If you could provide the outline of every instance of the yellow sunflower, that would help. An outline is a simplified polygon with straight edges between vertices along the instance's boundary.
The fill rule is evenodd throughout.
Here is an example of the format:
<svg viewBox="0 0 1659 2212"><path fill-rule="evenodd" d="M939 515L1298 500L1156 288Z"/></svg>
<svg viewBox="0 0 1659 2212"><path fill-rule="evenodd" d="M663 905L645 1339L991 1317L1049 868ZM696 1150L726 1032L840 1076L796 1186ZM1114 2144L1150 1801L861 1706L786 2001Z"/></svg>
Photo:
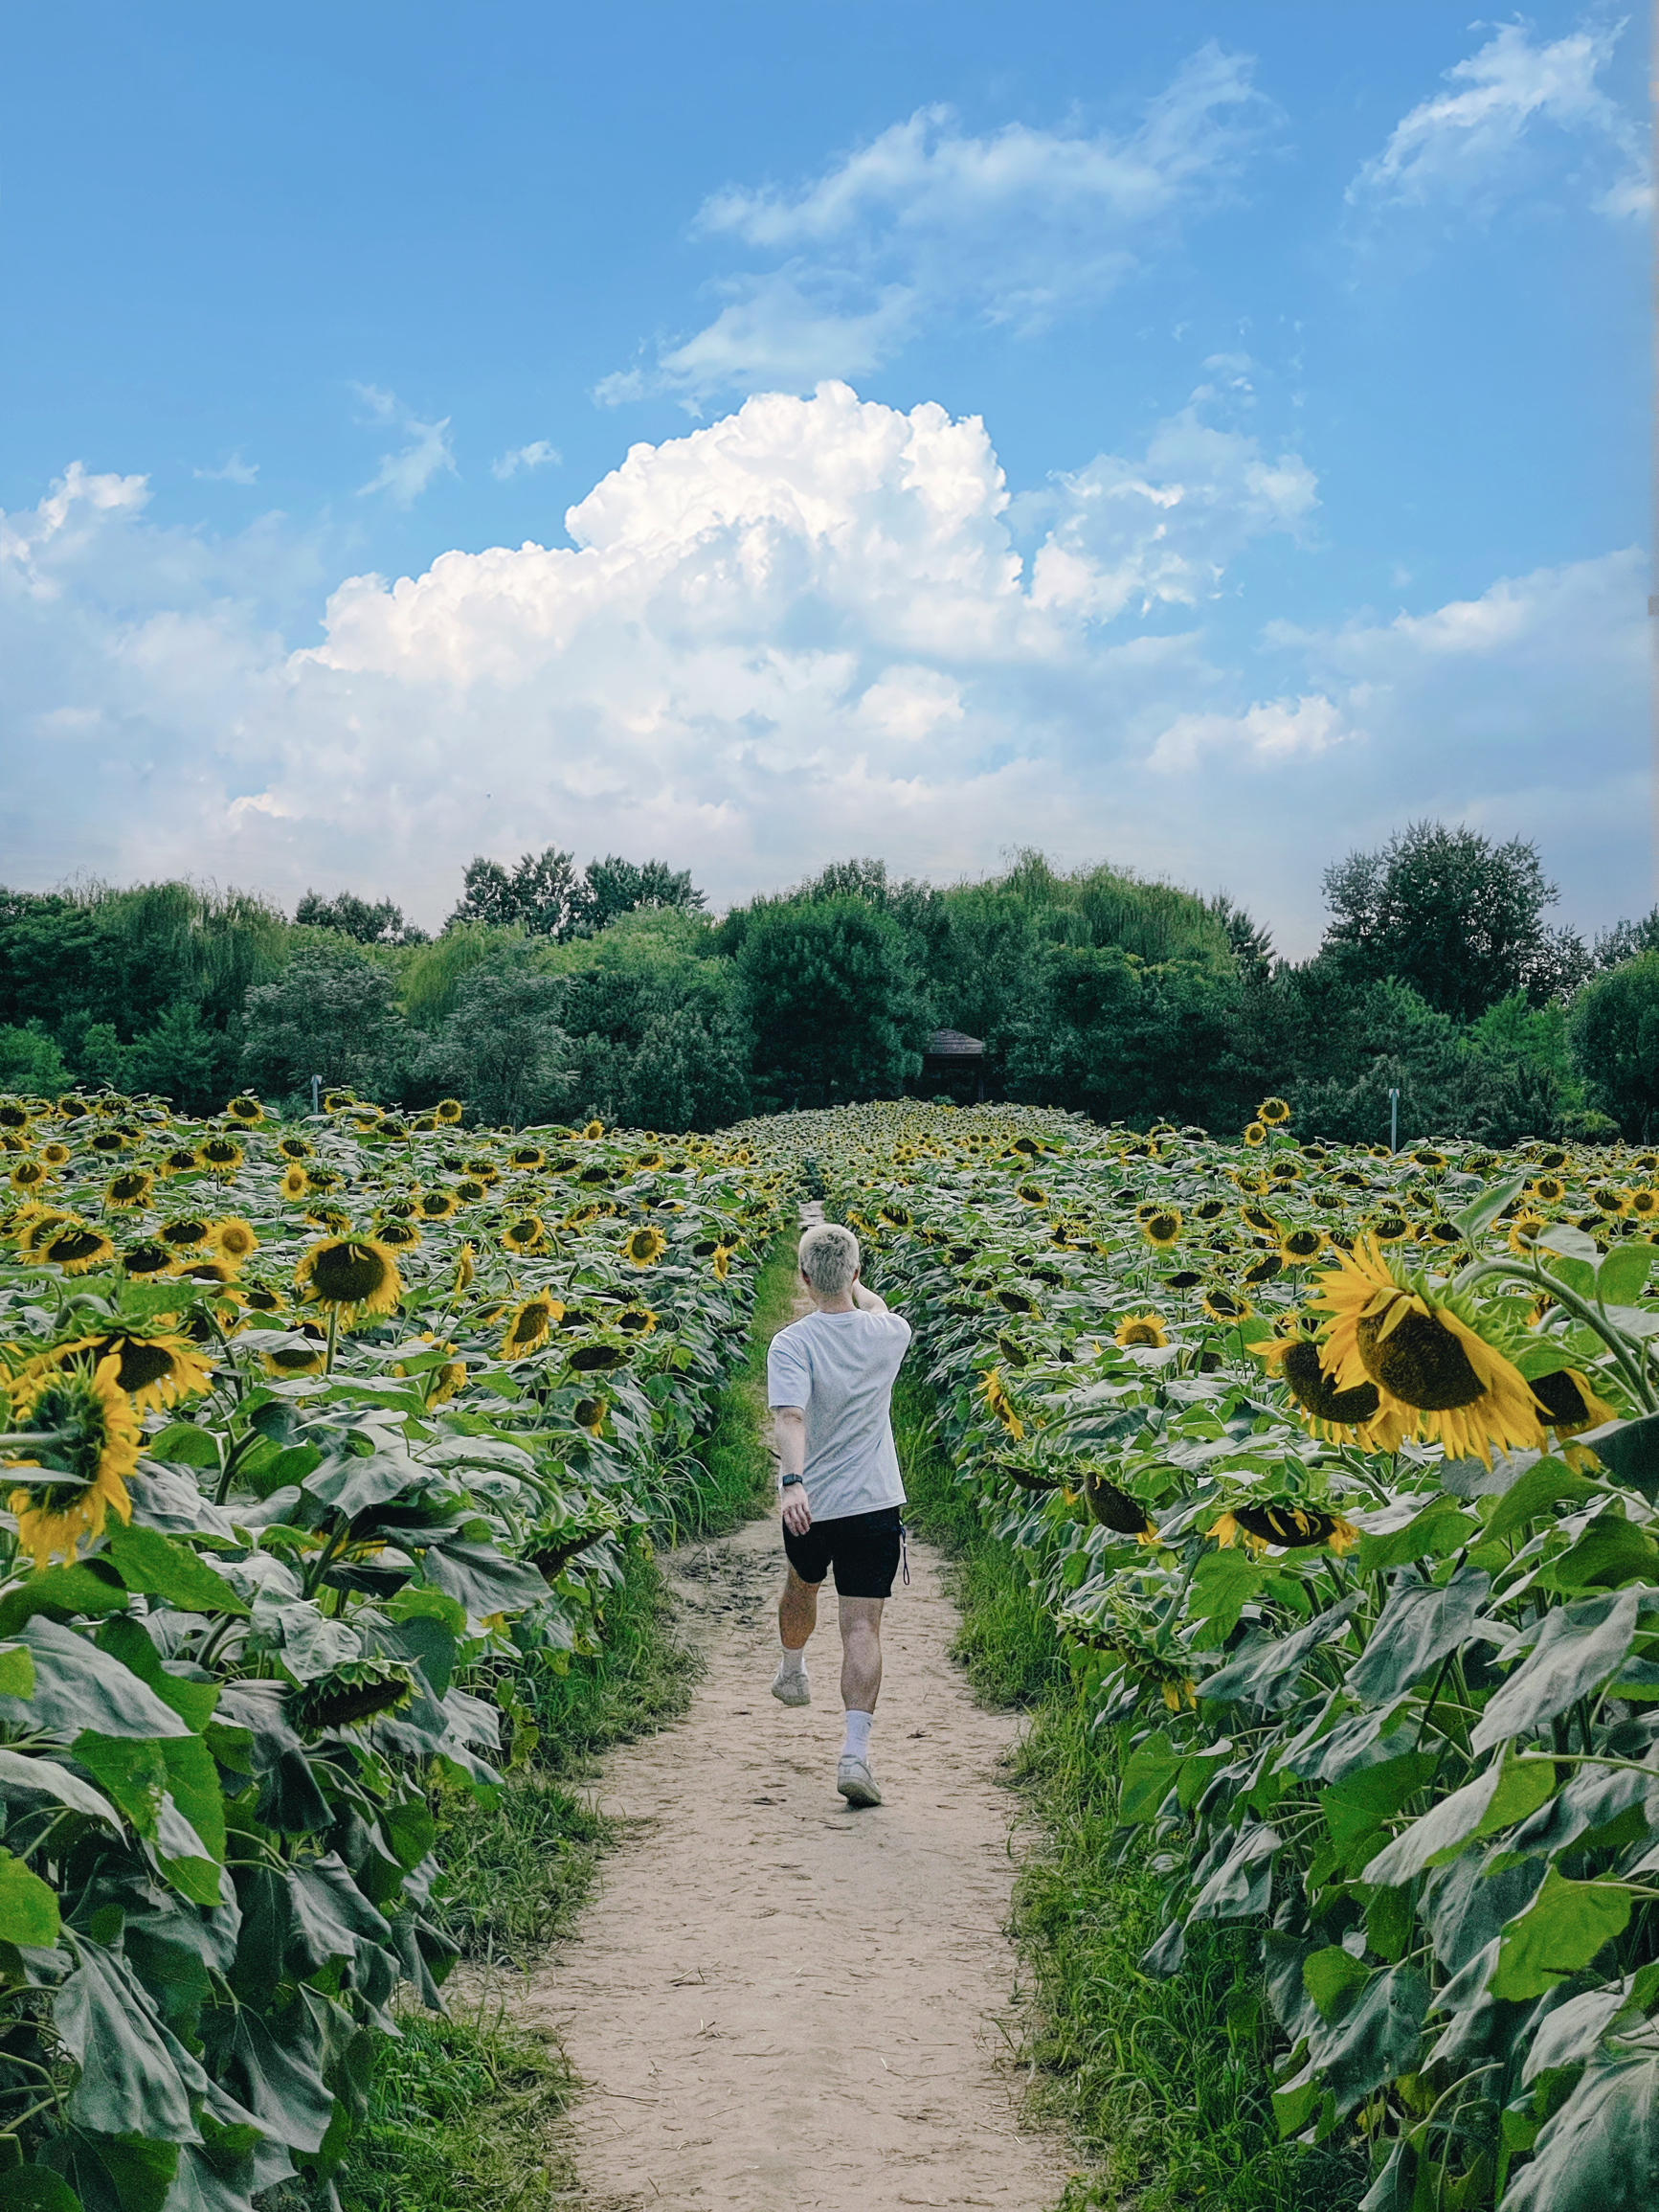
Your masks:
<svg viewBox="0 0 1659 2212"><path fill-rule="evenodd" d="M1277 1367L1312 1435L1334 1444L1354 1443L1366 1452L1396 1452L1412 1426L1395 1408L1385 1408L1378 1386L1366 1379L1349 1389L1341 1389L1322 1366L1319 1346L1298 1327L1289 1333L1247 1347L1267 1368Z"/></svg>
<svg viewBox="0 0 1659 2212"><path fill-rule="evenodd" d="M259 1249L259 1240L252 1226L242 1217L229 1216L214 1220L210 1226L209 1247L238 1265Z"/></svg>
<svg viewBox="0 0 1659 2212"><path fill-rule="evenodd" d="M291 1379L321 1374L325 1370L327 1348L325 1333L313 1324L302 1322L286 1342L265 1352L261 1361L266 1372L276 1379Z"/></svg>
<svg viewBox="0 0 1659 2212"><path fill-rule="evenodd" d="M642 1270L652 1266L666 1247L667 1241L662 1232L651 1225L633 1230L623 1241L623 1253L635 1268Z"/></svg>
<svg viewBox="0 0 1659 2212"><path fill-rule="evenodd" d="M631 1306L623 1309L617 1316L616 1325L624 1334L642 1337L653 1332L658 1324L658 1316L650 1308Z"/></svg>
<svg viewBox="0 0 1659 2212"><path fill-rule="evenodd" d="M1242 1538L1246 1549L1254 1556L1261 1556L1270 1546L1292 1549L1323 1544L1338 1556L1358 1545L1362 1534L1341 1514L1314 1509L1290 1501L1259 1506L1239 1505L1222 1516L1205 1533L1222 1548L1230 1547Z"/></svg>
<svg viewBox="0 0 1659 2212"><path fill-rule="evenodd" d="M1254 1310L1248 1298L1222 1286L1214 1286L1203 1294L1200 1300L1203 1309L1210 1319L1224 1325L1236 1323L1252 1316Z"/></svg>
<svg viewBox="0 0 1659 2212"><path fill-rule="evenodd" d="M38 1157L47 1166L55 1168L66 1164L71 1156L70 1148L58 1140L51 1140L41 1146Z"/></svg>
<svg viewBox="0 0 1659 2212"><path fill-rule="evenodd" d="M56 1345L28 1364L23 1374L60 1370L84 1360L101 1370L108 1360L115 1361L114 1385L130 1398L137 1411L159 1410L212 1388L211 1359L205 1359L189 1339L173 1330L159 1328L152 1331L125 1330L77 1339Z"/></svg>
<svg viewBox="0 0 1659 2212"><path fill-rule="evenodd" d="M147 1238L127 1247L120 1256L120 1264L126 1275L137 1281L166 1275L170 1272L176 1256L170 1248L154 1238Z"/></svg>
<svg viewBox="0 0 1659 2212"><path fill-rule="evenodd" d="M446 1188L435 1188L423 1192L417 1202L417 1211L422 1219L428 1221L443 1221L459 1210L459 1202L454 1193Z"/></svg>
<svg viewBox="0 0 1659 2212"><path fill-rule="evenodd" d="M1301 1227L1286 1232L1280 1241L1279 1255L1286 1265L1303 1265L1317 1256L1325 1242L1323 1231L1312 1227Z"/></svg>
<svg viewBox="0 0 1659 2212"><path fill-rule="evenodd" d="M154 1174L143 1169L134 1169L115 1175L104 1185L104 1201L109 1208L122 1210L142 1208L146 1204L154 1185Z"/></svg>
<svg viewBox="0 0 1659 2212"><path fill-rule="evenodd" d="M1319 1277L1320 1295L1311 1301L1333 1317L1326 1325L1322 1366L1343 1392L1368 1380L1377 1386L1383 1408L1396 1409L1417 1435L1441 1442L1448 1458L1479 1457L1490 1466L1492 1445L1507 1449L1543 1449L1543 1431L1532 1390L1513 1366L1443 1298L1432 1295L1421 1279L1409 1286L1396 1277L1377 1242L1361 1237L1353 1254L1339 1254L1339 1266Z"/></svg>
<svg viewBox="0 0 1659 2212"><path fill-rule="evenodd" d="M49 1171L41 1162L33 1158L23 1159L11 1172L9 1180L11 1187L22 1193L33 1193L49 1180Z"/></svg>
<svg viewBox="0 0 1659 2212"><path fill-rule="evenodd" d="M514 1309L500 1347L500 1356L505 1360L526 1358L546 1343L550 1328L563 1318L565 1310L562 1302L544 1293L524 1300Z"/></svg>
<svg viewBox="0 0 1659 2212"><path fill-rule="evenodd" d="M1114 1341L1120 1347L1162 1347L1169 1343L1165 1321L1155 1311L1149 1310L1141 1313L1127 1315L1119 1322L1114 1332Z"/></svg>
<svg viewBox="0 0 1659 2212"><path fill-rule="evenodd" d="M326 1238L310 1247L295 1270L295 1282L306 1301L329 1304L355 1315L373 1315L392 1311L402 1294L402 1284L393 1253L377 1239L367 1237Z"/></svg>
<svg viewBox="0 0 1659 2212"><path fill-rule="evenodd" d="M733 1249L721 1242L715 1248L710 1262L712 1271L722 1282L728 1278Z"/></svg>
<svg viewBox="0 0 1659 2212"><path fill-rule="evenodd" d="M1285 1100L1276 1096L1269 1096L1259 1105L1256 1119L1269 1128L1278 1128L1290 1120L1290 1108Z"/></svg>
<svg viewBox="0 0 1659 2212"><path fill-rule="evenodd" d="M1177 1208L1169 1206L1160 1208L1141 1223L1141 1234L1148 1244L1157 1250L1167 1250L1178 1240L1182 1227L1182 1215Z"/></svg>
<svg viewBox="0 0 1659 2212"><path fill-rule="evenodd" d="M454 1294L459 1297L470 1287L475 1275L475 1256L473 1245L469 1242L462 1244L456 1253L454 1263L455 1268Z"/></svg>
<svg viewBox="0 0 1659 2212"><path fill-rule="evenodd" d="M1644 1220L1649 1220L1659 1213L1659 1192L1649 1187L1642 1186L1633 1189L1629 1194L1629 1211L1632 1216Z"/></svg>
<svg viewBox="0 0 1659 2212"><path fill-rule="evenodd" d="M1534 1380L1530 1387L1546 1421L1563 1443L1588 1430L1617 1418L1617 1410L1599 1398L1581 1370L1562 1369Z"/></svg>
<svg viewBox="0 0 1659 2212"><path fill-rule="evenodd" d="M464 1107L461 1101L452 1098L446 1098L439 1101L434 1111L434 1118L441 1125L454 1125L463 1118Z"/></svg>
<svg viewBox="0 0 1659 2212"><path fill-rule="evenodd" d="M996 1415L1011 1437L1018 1442L1024 1436L1024 1428L1001 1381L999 1370L994 1367L987 1372L981 1388L989 1411Z"/></svg>
<svg viewBox="0 0 1659 2212"><path fill-rule="evenodd" d="M1507 1241L1511 1251L1523 1257L1530 1253L1538 1237L1548 1226L1547 1217L1534 1209L1525 1209L1515 1215L1512 1220L1509 1228Z"/></svg>
<svg viewBox="0 0 1659 2212"><path fill-rule="evenodd" d="M68 1275L84 1275L114 1257L114 1243L100 1230L75 1218L57 1223L44 1233L32 1235L29 1248L31 1257L59 1267Z"/></svg>
<svg viewBox="0 0 1659 2212"><path fill-rule="evenodd" d="M413 1221L395 1220L384 1224L375 1231L380 1241L392 1251L407 1251L416 1249L422 1244L421 1230Z"/></svg>
<svg viewBox="0 0 1659 2212"><path fill-rule="evenodd" d="M594 1140L602 1138L605 1132L603 1122L596 1118L586 1124L580 1134L586 1139Z"/></svg>
<svg viewBox="0 0 1659 2212"><path fill-rule="evenodd" d="M303 1199L307 1193L309 1186L309 1178L306 1170L303 1165L296 1163L288 1166L280 1179L279 1186L281 1196L291 1201Z"/></svg>
<svg viewBox="0 0 1659 2212"><path fill-rule="evenodd" d="M1243 1133L1243 1142L1250 1148L1260 1147L1266 1140L1267 1133L1266 1125L1258 1119L1246 1125Z"/></svg>
<svg viewBox="0 0 1659 2212"><path fill-rule="evenodd" d="M262 1106L256 1098L246 1094L234 1096L228 1103L225 1110L227 1117L245 1126L253 1127L264 1118Z"/></svg>
<svg viewBox="0 0 1659 2212"><path fill-rule="evenodd" d="M196 1157L202 1166L216 1174L227 1175L234 1173L243 1162L244 1155L242 1146L227 1136L214 1136L206 1140L199 1147Z"/></svg>
<svg viewBox="0 0 1659 2212"><path fill-rule="evenodd" d="M81 1541L101 1534L109 1510L124 1524L131 1520L131 1506L123 1478L137 1468L142 1447L139 1415L116 1380L120 1362L113 1355L95 1366L89 1361L16 1380L11 1387L13 1433L4 1450L4 1464L11 1474L28 1478L10 1493L8 1506L18 1519L18 1542L40 1570L56 1552L73 1563Z"/></svg>
<svg viewBox="0 0 1659 2212"><path fill-rule="evenodd" d="M313 1156L314 1148L310 1141L302 1136L290 1134L278 1139L276 1149L280 1157L291 1162L303 1162Z"/></svg>
<svg viewBox="0 0 1659 2212"><path fill-rule="evenodd" d="M601 1395L579 1397L572 1409L572 1416L577 1425L595 1438L601 1433L608 1410L608 1401Z"/></svg>

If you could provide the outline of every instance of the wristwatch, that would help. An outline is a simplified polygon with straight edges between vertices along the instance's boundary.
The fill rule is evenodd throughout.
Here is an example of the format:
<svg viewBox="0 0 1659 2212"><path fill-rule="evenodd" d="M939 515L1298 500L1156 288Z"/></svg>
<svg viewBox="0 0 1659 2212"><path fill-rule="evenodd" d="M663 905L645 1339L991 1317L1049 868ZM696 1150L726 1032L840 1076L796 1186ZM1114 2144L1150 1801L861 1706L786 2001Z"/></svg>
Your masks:
<svg viewBox="0 0 1659 2212"><path fill-rule="evenodd" d="M801 1475L788 1474L781 1477L780 1487L784 1488L802 1485L805 1478Z"/></svg>

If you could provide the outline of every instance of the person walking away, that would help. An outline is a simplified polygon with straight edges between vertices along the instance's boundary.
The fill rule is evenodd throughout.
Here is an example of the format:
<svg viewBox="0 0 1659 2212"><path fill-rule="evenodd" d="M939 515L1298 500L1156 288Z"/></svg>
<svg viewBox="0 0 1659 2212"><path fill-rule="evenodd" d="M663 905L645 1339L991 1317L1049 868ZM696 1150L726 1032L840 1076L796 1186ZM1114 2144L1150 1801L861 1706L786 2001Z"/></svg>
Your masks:
<svg viewBox="0 0 1659 2212"><path fill-rule="evenodd" d="M901 1558L905 1495L891 1429L890 1391L912 1335L908 1324L861 1283L861 1248L850 1230L821 1223L807 1230L799 1244L799 1272L815 1309L773 1337L768 1357L768 1395L778 1447L783 1540L789 1565L778 1612L782 1656L772 1686L773 1697L793 1707L812 1702L803 1651L816 1627L818 1589L832 1569L838 1595L842 1655L841 1685L847 1725L837 1771L837 1790L853 1806L878 1806L883 1798L870 1765L869 1738L882 1678L881 1619Z"/></svg>

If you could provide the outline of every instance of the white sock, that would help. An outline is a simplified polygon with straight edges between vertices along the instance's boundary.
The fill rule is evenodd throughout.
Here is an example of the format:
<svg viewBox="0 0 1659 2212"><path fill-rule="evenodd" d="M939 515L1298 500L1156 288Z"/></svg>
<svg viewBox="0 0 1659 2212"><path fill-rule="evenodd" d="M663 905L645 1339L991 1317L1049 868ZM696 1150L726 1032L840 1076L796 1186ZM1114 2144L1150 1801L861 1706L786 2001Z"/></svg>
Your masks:
<svg viewBox="0 0 1659 2212"><path fill-rule="evenodd" d="M805 1659L804 1649L793 1650L786 1646L782 1650L782 1657L779 1672L785 1678L805 1674Z"/></svg>
<svg viewBox="0 0 1659 2212"><path fill-rule="evenodd" d="M867 1763L870 1732L874 1715L870 1712L848 1709L845 1714L845 1735L841 1757L853 1757Z"/></svg>

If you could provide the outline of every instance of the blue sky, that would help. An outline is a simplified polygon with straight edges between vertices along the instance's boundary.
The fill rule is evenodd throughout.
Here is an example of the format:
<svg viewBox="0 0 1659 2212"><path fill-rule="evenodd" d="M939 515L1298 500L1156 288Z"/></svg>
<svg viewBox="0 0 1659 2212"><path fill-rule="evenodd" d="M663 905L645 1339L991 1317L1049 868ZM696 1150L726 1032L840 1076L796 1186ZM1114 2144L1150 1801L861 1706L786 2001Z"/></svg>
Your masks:
<svg viewBox="0 0 1659 2212"><path fill-rule="evenodd" d="M1105 857L1245 898L1293 951L1315 941L1323 864L1426 811L1536 838L1581 927L1654 898L1647 664L1648 194L1642 22L1578 7L1475 24L1450 5L872 6L599 11L522 7L137 11L69 4L11 21L0 186L11 342L0 355L0 731L14 770L0 877L16 884L182 869L295 896L346 884L439 920L468 856L554 843L687 864L721 902L858 850L947 881L1030 843L1067 862Z"/></svg>

